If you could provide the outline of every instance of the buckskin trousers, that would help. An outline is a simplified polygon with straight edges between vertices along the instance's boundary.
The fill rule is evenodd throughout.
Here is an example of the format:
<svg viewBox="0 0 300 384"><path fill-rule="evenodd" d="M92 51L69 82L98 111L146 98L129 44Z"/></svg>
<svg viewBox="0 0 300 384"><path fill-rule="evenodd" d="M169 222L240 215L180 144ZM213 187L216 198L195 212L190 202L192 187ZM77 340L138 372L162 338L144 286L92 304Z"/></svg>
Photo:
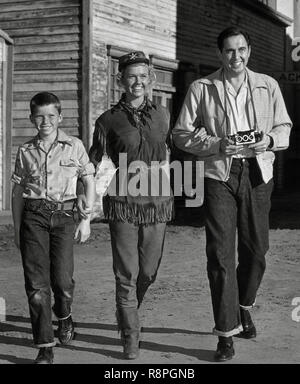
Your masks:
<svg viewBox="0 0 300 384"><path fill-rule="evenodd" d="M51 287L54 294L54 300L53 311L58 319L62 319L66 318L70 315L73 298L74 283L73 276L74 265L73 256L73 241L75 225L74 217L72 211L51 211L43 208L38 211L24 209L20 233L20 244L25 281L25 288L28 299L31 322L34 342L37 347L51 346L55 345L52 324L51 297Z"/></svg>
<svg viewBox="0 0 300 384"><path fill-rule="evenodd" d="M226 183L205 177L205 198L204 203L205 215L207 270L210 287L215 324L214 333L220 336L231 336L238 333L242 330L240 323L240 306L250 308L254 305L257 292L261 282L266 266L265 255L269 247L269 213L271 204L270 200L273 187L273 179L266 184L262 181L260 172L255 158L251 159L233 159L229 180ZM236 237L237 239L237 258L236 255Z"/></svg>
<svg viewBox="0 0 300 384"><path fill-rule="evenodd" d="M140 306L143 300L145 294L150 285L155 281L162 256L166 229L166 223L162 223L145 225L136 225L125 222L111 222L109 223L110 229L113 260L113 268L115 276L116 288L116 304L117 308L136 308Z"/></svg>

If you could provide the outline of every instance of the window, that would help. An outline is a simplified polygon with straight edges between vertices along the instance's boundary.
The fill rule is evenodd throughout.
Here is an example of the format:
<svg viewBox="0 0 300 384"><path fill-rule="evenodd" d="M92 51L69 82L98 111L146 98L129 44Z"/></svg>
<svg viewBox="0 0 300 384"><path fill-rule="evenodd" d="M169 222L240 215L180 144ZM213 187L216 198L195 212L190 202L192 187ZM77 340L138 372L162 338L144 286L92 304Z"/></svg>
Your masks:
<svg viewBox="0 0 300 384"><path fill-rule="evenodd" d="M175 82L175 72L178 68L178 64L177 61L171 60L154 55L150 55L150 62L153 66L155 71L156 77L156 82L153 88L152 92L150 96L154 103L161 105L167 108L172 116L174 105L174 96L176 91Z"/></svg>
<svg viewBox="0 0 300 384"><path fill-rule="evenodd" d="M109 94L109 106L111 107L117 104L121 96L121 90L118 85L117 81L118 65L118 59L116 58L111 57L110 62L110 72L109 87L110 85Z"/></svg>
<svg viewBox="0 0 300 384"><path fill-rule="evenodd" d="M108 64L108 99L107 97L108 103L108 109L112 107L117 104L121 96L122 91L118 85L117 81L118 67L118 61L121 56L129 52L129 49L120 48L120 47L109 45L107 46Z"/></svg>

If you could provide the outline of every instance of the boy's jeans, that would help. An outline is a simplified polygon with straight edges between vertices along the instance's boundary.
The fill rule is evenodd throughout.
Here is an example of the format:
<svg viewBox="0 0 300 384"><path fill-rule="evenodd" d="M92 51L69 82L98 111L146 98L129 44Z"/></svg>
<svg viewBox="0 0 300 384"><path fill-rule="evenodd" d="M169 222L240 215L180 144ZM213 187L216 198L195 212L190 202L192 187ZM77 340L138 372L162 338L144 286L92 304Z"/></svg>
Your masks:
<svg viewBox="0 0 300 384"><path fill-rule="evenodd" d="M34 342L37 347L51 346L55 345L52 324L51 299L51 287L54 293L54 304L53 309L54 313L58 319L63 319L68 317L71 312L71 306L73 298L74 283L73 276L74 265L73 256L73 241L75 225L74 216L72 211L53 211L41 207L38 211L24 209L20 232L20 244L25 280L25 288L28 299Z"/></svg>

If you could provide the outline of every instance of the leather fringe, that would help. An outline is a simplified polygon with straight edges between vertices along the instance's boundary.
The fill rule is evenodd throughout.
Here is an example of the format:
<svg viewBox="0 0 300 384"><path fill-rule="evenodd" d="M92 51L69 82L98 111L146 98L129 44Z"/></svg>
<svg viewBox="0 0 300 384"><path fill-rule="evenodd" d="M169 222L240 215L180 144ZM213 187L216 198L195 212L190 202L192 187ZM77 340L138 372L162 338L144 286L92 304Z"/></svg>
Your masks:
<svg viewBox="0 0 300 384"><path fill-rule="evenodd" d="M109 198L108 194L103 200L103 210L105 218L110 221L116 221L127 222L132 223L136 225L142 225L161 223L171 221L174 217L173 200L173 196L163 201L156 201L155 204L151 203L141 204L136 204L131 202L130 204L126 201L117 201Z"/></svg>

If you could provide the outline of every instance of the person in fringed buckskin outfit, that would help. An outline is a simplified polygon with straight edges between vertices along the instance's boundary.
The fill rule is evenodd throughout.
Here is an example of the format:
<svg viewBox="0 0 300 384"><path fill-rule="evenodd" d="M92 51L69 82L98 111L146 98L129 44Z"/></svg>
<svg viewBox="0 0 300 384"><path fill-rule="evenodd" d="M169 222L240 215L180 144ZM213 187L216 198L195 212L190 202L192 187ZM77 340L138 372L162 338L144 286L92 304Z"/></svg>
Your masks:
<svg viewBox="0 0 300 384"><path fill-rule="evenodd" d="M156 78L148 59L143 52L137 50L119 58L119 83L125 91L117 104L112 108L101 115L96 122L92 146L89 152L90 159L96 167L105 153L109 156L117 168L114 180L117 186L121 186L116 194L109 190L103 199L103 206L104 214L109 223L116 288L116 314L126 359L136 359L139 353L139 335L140 331L138 309L141 305L146 291L155 280L162 257L167 222L173 218L173 199L171 191L165 193L167 189L159 193L164 180L168 180L166 169L168 154L169 120L169 113L167 109L150 101L148 97L149 90ZM149 180L148 193L133 194L129 186L137 175L141 180ZM130 167L133 162L139 161L143 166L135 172L130 173L120 169L120 153L127 156L126 166ZM160 177L153 177L153 171L159 170L165 175ZM84 215L84 202L79 198L79 207ZM152 161L161 162L159 166L153 165Z"/></svg>

